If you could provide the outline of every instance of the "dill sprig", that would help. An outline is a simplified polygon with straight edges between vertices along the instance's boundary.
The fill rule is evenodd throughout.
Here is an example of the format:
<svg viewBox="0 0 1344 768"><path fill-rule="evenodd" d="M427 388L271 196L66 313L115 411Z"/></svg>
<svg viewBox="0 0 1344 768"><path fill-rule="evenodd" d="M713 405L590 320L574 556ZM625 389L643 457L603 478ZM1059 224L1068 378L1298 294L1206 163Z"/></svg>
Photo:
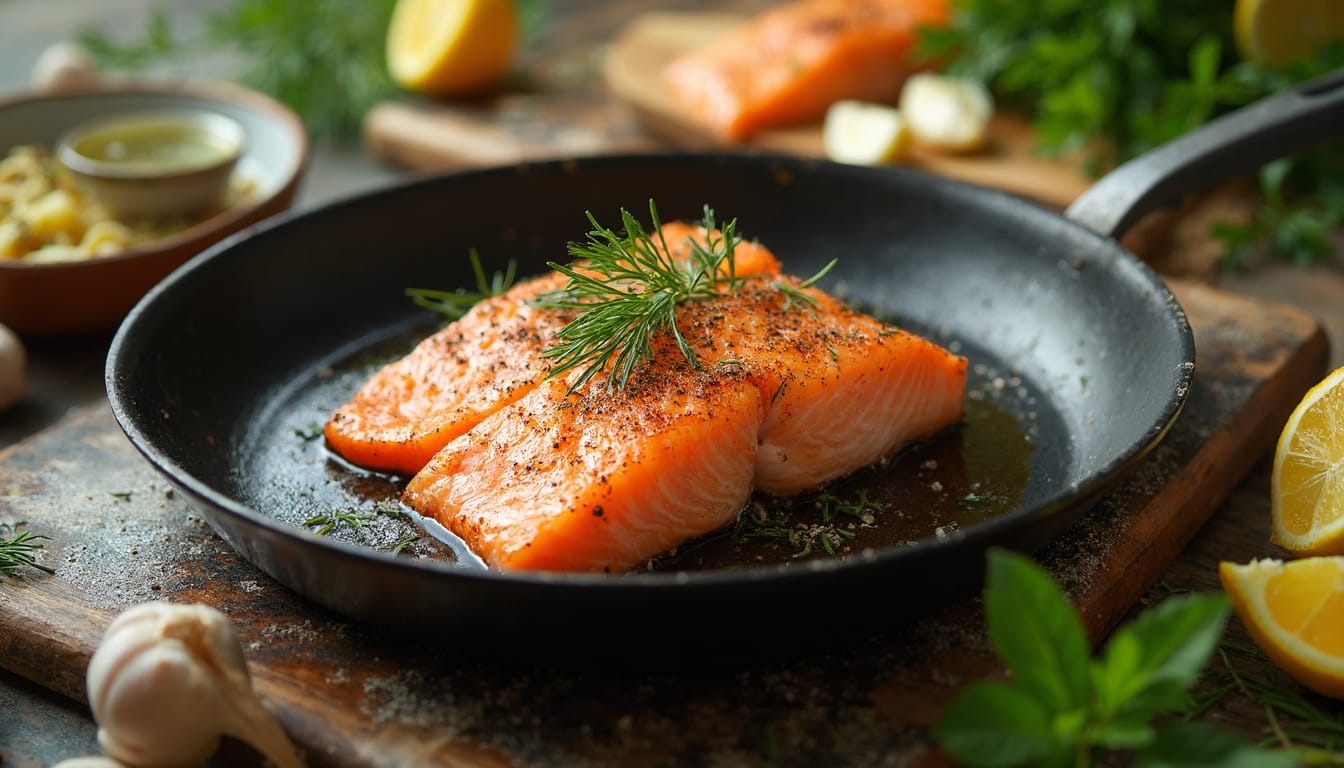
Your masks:
<svg viewBox="0 0 1344 768"><path fill-rule="evenodd" d="M503 294L513 285L516 279L517 267L516 261L510 259L504 272L496 271L488 280L476 248L469 251L469 259L475 276L477 290L473 292L462 290L450 291L412 288L406 290L406 294L419 306L440 313L453 320L459 319L476 304L485 299Z"/></svg>
<svg viewBox="0 0 1344 768"><path fill-rule="evenodd" d="M53 575L54 570L37 562L34 553L44 547L39 541L49 537L34 534L26 530L17 530L18 524L0 523L0 574L12 575L25 566L34 568Z"/></svg>
<svg viewBox="0 0 1344 768"><path fill-rule="evenodd" d="M610 365L612 369L605 383L608 392L624 389L637 365L653 356L653 339L661 332L670 331L679 349L693 368L700 369L699 361L677 325L676 306L688 301L736 294L747 279L736 274L737 219L731 219L718 230L714 211L706 204L700 223L706 233L705 242L689 241L689 259L674 259L663 234L655 202L649 200L650 232L627 210L621 209L623 235L600 225L590 211L587 215L592 228L585 243L569 243L570 266L548 261L548 265L569 278L565 288L543 294L532 303L537 307L578 313L556 335L558 341L541 354L554 362L548 376L555 377L583 368L566 392L572 393ZM828 274L836 264L834 259L813 276L796 284L777 279L770 284L783 297L785 310L798 306L813 308L817 300L805 291Z"/></svg>
<svg viewBox="0 0 1344 768"><path fill-rule="evenodd" d="M737 242L735 219L725 223L717 237L714 211L705 205L702 223L707 233L705 244L691 242L690 258L681 263L672 258L663 235L655 203L651 199L649 206L653 235L646 231L636 218L623 208L621 212L624 235L600 225L590 211L588 218L593 227L584 243L569 243L568 250L576 265L547 264L569 278L565 289L541 295L534 303L543 308L577 312L576 317L557 333L558 342L544 351L542 356L555 362L548 375L554 377L583 366L583 371L569 387L570 393L582 386L614 360L613 369L605 384L608 391L623 389L637 364L653 356L652 339L659 333L669 329L682 353L694 368L700 367L695 355L676 325L676 305L691 299L717 297L725 287L730 294L737 291L743 280L736 275L734 249Z"/></svg>

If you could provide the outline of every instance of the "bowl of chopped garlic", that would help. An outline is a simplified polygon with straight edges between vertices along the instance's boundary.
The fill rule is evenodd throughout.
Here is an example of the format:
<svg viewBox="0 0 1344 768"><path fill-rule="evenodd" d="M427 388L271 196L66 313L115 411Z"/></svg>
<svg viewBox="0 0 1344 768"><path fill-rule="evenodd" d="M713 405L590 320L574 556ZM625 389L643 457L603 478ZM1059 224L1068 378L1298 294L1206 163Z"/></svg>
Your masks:
<svg viewBox="0 0 1344 768"><path fill-rule="evenodd" d="M107 85L50 93L26 92L0 97L0 322L26 337L60 338L111 333L134 304L157 282L210 244L290 207L307 164L308 138L300 120L289 108L262 94L232 84L175 82ZM122 116L208 115L208 125L224 126L241 151L230 162L222 190L205 205L186 210L124 210L92 191L57 155L61 138L76 135L92 126L115 126Z"/></svg>

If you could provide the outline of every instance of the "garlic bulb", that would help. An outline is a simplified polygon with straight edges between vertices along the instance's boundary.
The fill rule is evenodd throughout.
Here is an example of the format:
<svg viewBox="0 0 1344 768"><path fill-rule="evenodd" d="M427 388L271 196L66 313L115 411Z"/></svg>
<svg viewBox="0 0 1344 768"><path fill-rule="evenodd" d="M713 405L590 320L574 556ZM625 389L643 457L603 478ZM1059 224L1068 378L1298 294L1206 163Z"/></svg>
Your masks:
<svg viewBox="0 0 1344 768"><path fill-rule="evenodd" d="M88 52L80 46L69 41L61 41L48 46L39 56L34 65L31 77L33 87L40 92L57 93L63 91L93 88L100 83L99 74Z"/></svg>
<svg viewBox="0 0 1344 768"><path fill-rule="evenodd" d="M877 165L903 160L909 153L911 133L899 110L886 105L847 100L836 102L829 107L823 123L823 144L827 157L841 163L864 165Z"/></svg>
<svg viewBox="0 0 1344 768"><path fill-rule="evenodd" d="M216 751L223 736L231 736L249 743L279 768L301 768L303 762L276 720L255 695L236 634L224 614L208 606L160 603L138 605L117 617L108 628L87 670L88 693L102 748L108 757L134 768L180 768L202 764Z"/></svg>
<svg viewBox="0 0 1344 768"><path fill-rule="evenodd" d="M26 355L23 345L15 334L6 326L0 324L0 411L19 402L26 395Z"/></svg>

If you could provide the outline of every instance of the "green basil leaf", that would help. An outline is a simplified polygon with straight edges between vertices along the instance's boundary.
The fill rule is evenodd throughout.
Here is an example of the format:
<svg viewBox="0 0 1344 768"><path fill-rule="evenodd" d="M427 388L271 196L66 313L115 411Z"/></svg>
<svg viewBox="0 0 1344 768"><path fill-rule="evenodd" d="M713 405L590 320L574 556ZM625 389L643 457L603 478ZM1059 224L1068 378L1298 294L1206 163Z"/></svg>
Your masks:
<svg viewBox="0 0 1344 768"><path fill-rule="evenodd" d="M988 554L988 574L984 600L989 637L1000 657L1022 687L1053 715L1087 707L1090 699L1089 669L1090 649L1083 627L1075 609L1047 571L1025 556L1002 549L992 549Z"/></svg>
<svg viewBox="0 0 1344 768"><path fill-rule="evenodd" d="M1134 768L1290 768L1298 764L1295 756L1291 753L1264 749L1246 743L1239 735L1205 724L1193 722L1181 722L1163 729L1152 743L1138 754L1133 764Z"/></svg>
<svg viewBox="0 0 1344 768"><path fill-rule="evenodd" d="M1172 705L1172 695L1167 688L1183 689L1196 680L1221 637L1230 606L1222 595L1187 595L1168 599L1117 630L1107 644L1097 669L1093 675L1099 707L1105 712L1114 712L1149 689L1154 689L1150 702L1143 707L1152 714Z"/></svg>
<svg viewBox="0 0 1344 768"><path fill-rule="evenodd" d="M996 681L981 681L968 686L953 701L934 728L933 735L945 752L959 762L979 768L1007 768L1045 763L1059 747L1053 738L1049 716L1032 695L1012 684Z"/></svg>
<svg viewBox="0 0 1344 768"><path fill-rule="evenodd" d="M1137 750L1148 746L1156 739L1157 731L1147 717L1134 717L1113 720L1095 732L1092 736L1093 741L1099 746L1115 750Z"/></svg>

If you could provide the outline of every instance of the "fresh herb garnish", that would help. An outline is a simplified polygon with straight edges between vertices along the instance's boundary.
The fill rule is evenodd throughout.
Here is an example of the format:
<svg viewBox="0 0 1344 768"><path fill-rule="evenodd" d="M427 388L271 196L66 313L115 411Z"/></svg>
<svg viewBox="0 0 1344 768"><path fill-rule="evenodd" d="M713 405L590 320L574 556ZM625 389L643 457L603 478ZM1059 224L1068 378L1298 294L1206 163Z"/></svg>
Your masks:
<svg viewBox="0 0 1344 768"><path fill-rule="evenodd" d="M109 495L118 500L128 502L132 499L132 492L128 491L123 492L109 492Z"/></svg>
<svg viewBox="0 0 1344 768"><path fill-rule="evenodd" d="M692 243L689 260L680 263L670 257L655 204L651 199L649 209L653 234L648 233L634 216L622 208L623 235L600 225L590 212L588 218L593 228L585 243L570 243L567 250L577 266L547 263L569 279L565 289L541 295L534 304L543 308L577 312L576 317L557 333L558 341L542 353L554 362L549 375L554 377L583 366L583 371L570 386L570 392L582 386L614 360L614 368L605 385L608 391L623 389L637 364L652 357L652 341L658 333L670 329L680 350L692 366L699 367L696 357L676 325L676 305L689 299L717 297L725 289L731 293L741 284L735 266L736 220L725 223L717 237L714 212L706 205L702 223L708 234L704 244Z"/></svg>
<svg viewBox="0 0 1344 768"><path fill-rule="evenodd" d="M810 501L786 500L778 502L756 502L743 509L733 535L743 540L758 539L774 540L791 549L790 559L802 559L812 555L819 549L831 557L843 554L845 545L857 536L851 529L855 523L872 526L878 513L885 511L887 505L869 498L865 490L860 490L854 499L846 499L828 492L822 492L813 496ZM795 513L802 513L810 507L816 513L805 520L796 519Z"/></svg>
<svg viewBox="0 0 1344 768"><path fill-rule="evenodd" d="M13 575L22 567L31 567L53 575L54 570L37 562L33 554L44 546L39 542L49 537L33 534L29 531L19 529L24 523L0 523L0 574Z"/></svg>
<svg viewBox="0 0 1344 768"><path fill-rule="evenodd" d="M1344 64L1344 41L1325 47L1291 64L1276 67L1237 59L1228 0L1110 0L1104 3L1070 0L1040 4L1001 0L955 0L951 24L920 30L920 50L949 72L988 83L1003 106L1032 118L1042 151L1053 154L1084 151L1092 174L1181 135L1223 113ZM1330 232L1344 224L1344 145L1337 144L1265 168L1260 175L1265 201L1249 223L1216 225L1214 233L1227 246L1226 266L1237 266L1252 248L1265 244L1273 254L1305 265L1331 256Z"/></svg>
<svg viewBox="0 0 1344 768"><path fill-rule="evenodd" d="M342 524L346 525L353 529L361 528L364 522L374 519L378 515L366 513L361 513L345 510L338 510L312 516L305 520L304 527L311 529L318 535L324 536L329 534Z"/></svg>
<svg viewBox="0 0 1344 768"><path fill-rule="evenodd" d="M1093 659L1079 615L1049 573L1024 556L997 549L989 552L984 604L990 641L1012 677L1008 681L988 680L971 684L952 702L933 732L948 755L970 766L1090 766L1104 751L1132 754L1134 766L1292 766L1295 756L1250 745L1233 733L1177 718L1158 722L1161 716L1182 712L1193 704L1187 690L1198 678L1218 644L1230 607L1222 596L1188 594L1167 599L1115 631L1098 658Z"/></svg>
<svg viewBox="0 0 1344 768"><path fill-rule="evenodd" d="M517 267L516 261L510 259L504 272L497 271L487 280L478 252L473 247L469 252L469 259L475 276L477 290L473 292L463 290L449 291L430 289L407 289L406 293L419 306L440 313L453 320L459 319L476 304L485 299L503 294L512 287L516 279Z"/></svg>
<svg viewBox="0 0 1344 768"><path fill-rule="evenodd" d="M569 278L565 288L544 294L534 301L535 306L578 313L557 334L557 342L543 352L543 357L555 361L548 375L552 377L583 368L568 389L572 393L610 365L612 369L606 381L606 391L623 390L637 365L653 356L653 339L660 333L671 332L681 352L694 369L700 364L678 327L675 315L679 303L737 293L746 279L737 275L734 249L738 242L735 218L718 229L713 209L705 205L701 223L706 233L705 243L691 241L687 260L674 260L662 233L656 204L649 200L650 232L627 210L621 209L623 235L600 225L591 212L587 215L592 228L585 243L569 243L568 250L573 265L547 264ZM805 291L832 269L834 260L815 275L795 286L779 279L770 283L784 297L786 310L795 305L813 306L816 300Z"/></svg>
<svg viewBox="0 0 1344 768"><path fill-rule="evenodd" d="M311 422L306 428L293 427L292 430L295 435L305 442L310 442L323 436L323 430L322 426Z"/></svg>

